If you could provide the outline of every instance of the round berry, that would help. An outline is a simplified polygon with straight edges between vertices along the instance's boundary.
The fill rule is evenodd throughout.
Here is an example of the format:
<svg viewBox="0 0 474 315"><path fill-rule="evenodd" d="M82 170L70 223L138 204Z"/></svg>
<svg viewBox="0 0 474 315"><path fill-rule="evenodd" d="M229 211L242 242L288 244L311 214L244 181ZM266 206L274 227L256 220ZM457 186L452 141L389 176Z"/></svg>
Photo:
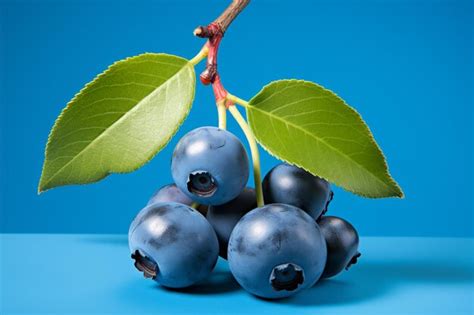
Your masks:
<svg viewBox="0 0 474 315"><path fill-rule="evenodd" d="M188 206L170 201L169 203L155 203L142 209L130 226L128 237L129 241L129 247L137 269L142 272L146 278L152 278L165 287L180 288L189 286L207 277L215 266L218 256L218 242L213 228L201 214Z"/></svg>
<svg viewBox="0 0 474 315"><path fill-rule="evenodd" d="M246 185L249 174L249 163L245 149L239 139L228 131L213 127L202 127L194 130L185 135L178 143L173 153L172 164L172 175L177 186L192 200L201 204L212 205L217 205L225 203L237 197Z"/></svg>
<svg viewBox="0 0 474 315"><path fill-rule="evenodd" d="M253 294L265 298L281 298L291 296L303 289L311 287L320 277L325 266L327 253L325 240L313 218L303 211L291 205L279 204L271 204L253 210L246 214L237 224L232 232L229 242L228 253L228 259L231 272L242 287Z"/></svg>

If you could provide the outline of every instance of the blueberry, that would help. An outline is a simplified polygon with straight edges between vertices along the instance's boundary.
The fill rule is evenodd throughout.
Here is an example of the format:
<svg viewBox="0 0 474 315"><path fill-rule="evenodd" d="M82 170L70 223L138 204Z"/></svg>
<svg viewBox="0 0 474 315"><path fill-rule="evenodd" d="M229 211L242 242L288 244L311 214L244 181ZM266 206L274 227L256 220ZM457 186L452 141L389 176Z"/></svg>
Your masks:
<svg viewBox="0 0 474 315"><path fill-rule="evenodd" d="M177 288L187 287L207 277L215 266L218 256L218 242L213 228L201 214L188 206L174 202L162 203L157 202L142 209L130 226L128 237L130 250L135 261L135 267L144 274L145 278L151 278L166 287Z"/></svg>
<svg viewBox="0 0 474 315"><path fill-rule="evenodd" d="M222 205L214 206L209 206L207 214L207 219L213 227L218 238L219 244L219 255L225 259L227 258L227 249L230 236L233 229L242 216L253 209L257 206L255 190L251 188L245 188L236 198Z"/></svg>
<svg viewBox="0 0 474 315"><path fill-rule="evenodd" d="M325 266L327 252L324 238L315 221L307 213L291 205L279 204L272 204L255 209L244 215L234 228L229 241L228 254L228 259L231 272L242 287L251 293L264 298L281 298L293 295L303 289L311 287L320 277Z"/></svg>
<svg viewBox="0 0 474 315"><path fill-rule="evenodd" d="M325 180L314 175L298 167L284 163L276 166L268 172L263 181L263 189L264 199L266 204L277 203L282 203L292 205L303 210L316 219L322 214L327 211L327 207L332 198L333 194L330 188L330 184Z"/></svg>
<svg viewBox="0 0 474 315"><path fill-rule="evenodd" d="M193 202L190 198L186 195L174 184L169 184L162 187L153 194L154 195L149 199L147 206L157 202L175 202L183 204L188 206L192 206ZM197 209L201 214L205 215L208 207L204 205L198 205Z"/></svg>
<svg viewBox="0 0 474 315"><path fill-rule="evenodd" d="M176 184L189 198L201 204L211 205L217 205L225 203L237 197L246 185L249 174L249 164L247 154L240 140L228 131L213 127L200 127L186 134L178 143L173 153L172 164L172 175Z"/></svg>
<svg viewBox="0 0 474 315"><path fill-rule="evenodd" d="M351 265L356 263L361 254L358 252L359 238L358 234L354 227L348 222L341 218L333 216L322 216L318 223L325 238L327 246L328 254L326 265L322 277L327 278L334 276L341 272L344 269L348 269Z"/></svg>

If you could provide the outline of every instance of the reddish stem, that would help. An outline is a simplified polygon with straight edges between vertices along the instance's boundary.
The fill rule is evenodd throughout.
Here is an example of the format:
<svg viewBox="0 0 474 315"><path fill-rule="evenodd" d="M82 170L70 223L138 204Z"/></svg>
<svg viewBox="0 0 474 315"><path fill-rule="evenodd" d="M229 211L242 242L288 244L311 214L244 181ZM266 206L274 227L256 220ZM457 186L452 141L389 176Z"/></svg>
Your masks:
<svg viewBox="0 0 474 315"><path fill-rule="evenodd" d="M207 62L205 70L201 73L200 78L201 82L205 85L212 84L216 100L216 104L226 99L228 93L223 86L217 69L217 63L218 49L223 36L229 25L251 0L234 0L224 12L213 22L206 26L199 26L194 31L194 35L203 38L209 38L206 44L208 48L208 53ZM233 105L231 102L226 102L226 107Z"/></svg>
<svg viewBox="0 0 474 315"><path fill-rule="evenodd" d="M228 92L226 90L223 86L220 77L221 76L217 73L214 78L214 81L212 85L216 101L216 103L223 100L227 97Z"/></svg>
<svg viewBox="0 0 474 315"><path fill-rule="evenodd" d="M201 73L200 78L201 82L205 85L207 85L214 82L215 78L217 74L217 61L218 49L223 36L223 34L220 30L219 26L215 23L211 23L207 28L206 34L210 33L214 34L211 36L206 44L209 50L208 53L207 62L205 70Z"/></svg>

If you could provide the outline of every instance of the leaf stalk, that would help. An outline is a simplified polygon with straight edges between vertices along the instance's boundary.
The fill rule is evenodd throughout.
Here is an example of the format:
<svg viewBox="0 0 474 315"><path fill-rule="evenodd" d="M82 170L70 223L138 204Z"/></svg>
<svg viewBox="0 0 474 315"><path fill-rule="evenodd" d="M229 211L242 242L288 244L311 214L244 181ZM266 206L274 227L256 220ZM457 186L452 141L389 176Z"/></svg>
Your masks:
<svg viewBox="0 0 474 315"><path fill-rule="evenodd" d="M193 66L196 66L198 64L208 56L209 50L208 46L206 45L204 45L200 51L189 61Z"/></svg>
<svg viewBox="0 0 474 315"><path fill-rule="evenodd" d="M227 99L234 104L238 104L246 108L250 106L248 102L236 96L229 93L227 95Z"/></svg>

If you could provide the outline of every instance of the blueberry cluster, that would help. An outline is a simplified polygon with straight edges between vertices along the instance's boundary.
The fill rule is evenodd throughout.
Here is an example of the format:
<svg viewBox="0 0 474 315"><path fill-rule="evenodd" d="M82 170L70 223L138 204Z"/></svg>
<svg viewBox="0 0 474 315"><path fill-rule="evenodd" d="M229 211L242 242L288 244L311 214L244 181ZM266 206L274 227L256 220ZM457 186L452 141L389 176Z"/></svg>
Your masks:
<svg viewBox="0 0 474 315"><path fill-rule="evenodd" d="M265 206L257 207L255 189L245 187L249 174L249 163L246 152L240 140L229 132L215 127L202 127L189 132L179 142L174 151L172 161L172 174L175 184L166 185L157 191L131 224L129 232L129 246L137 269L164 286L174 288L180 288L190 286L203 280L210 275L219 256L228 260L230 269L237 282L250 293L265 298L280 298L287 297L312 286L320 279L334 276L357 261L359 240L357 232L351 224L341 218L325 215L333 195L328 182L295 166L284 164L277 165L265 177L262 184Z"/></svg>

